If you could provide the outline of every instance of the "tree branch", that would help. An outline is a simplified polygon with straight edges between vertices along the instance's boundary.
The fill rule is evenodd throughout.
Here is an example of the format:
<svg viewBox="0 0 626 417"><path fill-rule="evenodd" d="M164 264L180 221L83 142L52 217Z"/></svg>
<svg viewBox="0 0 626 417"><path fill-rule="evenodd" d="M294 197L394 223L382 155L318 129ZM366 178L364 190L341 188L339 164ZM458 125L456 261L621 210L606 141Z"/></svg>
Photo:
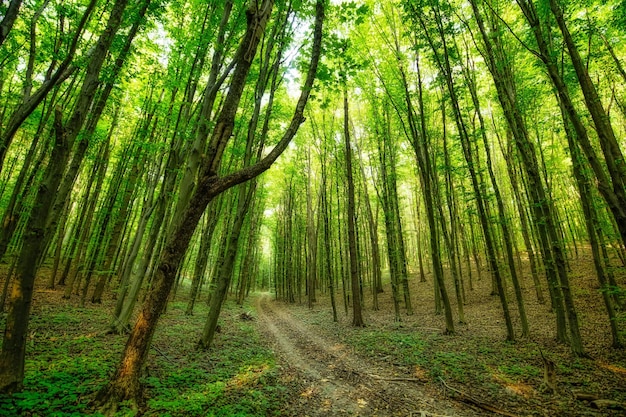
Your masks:
<svg viewBox="0 0 626 417"><path fill-rule="evenodd" d="M300 126L305 120L303 113L309 98L317 72L322 46L323 25L325 14L325 6L326 0L318 0L316 4L316 10L314 34L314 38L310 63L308 72L297 103L295 111L289 126L278 143L267 156L255 164L225 176L216 180L211 188L211 194L216 195L236 185L244 182L256 177L268 169L285 150L297 132Z"/></svg>

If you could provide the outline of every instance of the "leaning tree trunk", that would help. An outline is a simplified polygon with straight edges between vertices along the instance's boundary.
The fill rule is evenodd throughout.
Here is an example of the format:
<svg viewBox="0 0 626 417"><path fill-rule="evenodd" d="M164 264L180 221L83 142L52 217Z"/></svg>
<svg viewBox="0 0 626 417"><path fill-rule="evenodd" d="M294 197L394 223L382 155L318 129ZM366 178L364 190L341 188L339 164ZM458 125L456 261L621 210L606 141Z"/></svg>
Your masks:
<svg viewBox="0 0 626 417"><path fill-rule="evenodd" d="M49 214L57 194L69 156L70 149L78 135L87 115L84 110L91 106L99 83L98 80L102 66L122 19L128 0L117 0L114 5L105 30L99 38L87 66L85 78L76 103L76 108L65 125L63 125L62 109L58 107L55 113L55 143L49 164L44 175L44 179L39 188L34 206L25 233L25 239L18 263L17 276L9 302L9 314L7 318L2 351L0 355L0 362L4 365L0 374L0 391L9 392L21 389L24 375L24 361L26 338L34 282L38 262L49 238L48 234Z"/></svg>
<svg viewBox="0 0 626 417"><path fill-rule="evenodd" d="M63 131L61 110L57 109L55 119L56 133L56 141L42 182L39 187L31 214L24 233L23 247L18 260L15 277L8 303L8 311L2 347L0 354L0 392L10 393L22 390L24 374L25 353L29 318L32 301L33 287L37 269L37 262L43 249L43 237L46 221L46 215L54 200L54 192L60 183L69 153L67 141Z"/></svg>
<svg viewBox="0 0 626 417"><path fill-rule="evenodd" d="M9 34L18 15L22 0L11 0L8 6L3 19L0 22L0 48L4 42Z"/></svg>
<svg viewBox="0 0 626 417"><path fill-rule="evenodd" d="M121 401L128 400L136 402L140 394L139 378L159 319L164 311L180 263L187 249L194 231L208 203L217 195L232 187L255 177L267 170L286 148L304 120L303 114L317 70L321 48L322 27L324 18L325 0L317 0L313 47L309 69L292 121L280 141L268 155L256 164L221 178L216 175L225 146L233 131L235 117L250 67L271 12L273 1L267 0L260 4L252 1L247 11L247 28L237 53L237 64L220 114L217 118L211 139L208 156L201 170L197 187L181 217L183 219L169 236L156 270L156 274L142 307L135 325L126 344L121 360L111 381L98 393L96 401L103 411L113 413Z"/></svg>

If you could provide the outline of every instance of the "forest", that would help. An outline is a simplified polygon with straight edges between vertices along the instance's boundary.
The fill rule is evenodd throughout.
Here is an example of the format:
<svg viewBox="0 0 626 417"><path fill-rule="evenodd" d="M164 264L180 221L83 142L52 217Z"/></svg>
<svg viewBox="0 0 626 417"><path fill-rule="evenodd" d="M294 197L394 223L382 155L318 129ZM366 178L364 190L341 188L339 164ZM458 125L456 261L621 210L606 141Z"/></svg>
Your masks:
<svg viewBox="0 0 626 417"><path fill-rule="evenodd" d="M134 0L0 0L0 326L3 330L0 355L0 416L536 416L623 415L626 411L626 41L626 0Z"/></svg>

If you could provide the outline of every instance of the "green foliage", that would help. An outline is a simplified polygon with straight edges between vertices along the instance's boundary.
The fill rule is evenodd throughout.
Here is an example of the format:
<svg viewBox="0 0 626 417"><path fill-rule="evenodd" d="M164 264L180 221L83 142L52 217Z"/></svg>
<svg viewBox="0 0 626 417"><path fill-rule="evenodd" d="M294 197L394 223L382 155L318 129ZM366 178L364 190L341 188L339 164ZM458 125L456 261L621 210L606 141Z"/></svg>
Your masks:
<svg viewBox="0 0 626 417"><path fill-rule="evenodd" d="M355 25L359 25L364 23L366 17L370 10L368 5L364 4L358 6L356 2L343 2L338 6L337 13L337 17L340 23L352 23Z"/></svg>
<svg viewBox="0 0 626 417"><path fill-rule="evenodd" d="M259 339L253 327L249 325L238 325L225 318L224 328L229 329L222 336L218 346L219 356L214 358L209 369L194 365L181 367L174 363L164 363L156 375L145 378L144 382L148 390L148 404L149 410L145 415L172 416L197 416L272 415L276 413L280 406L283 390L280 385L271 351L259 346ZM176 333L183 331L184 323L170 327L169 332ZM207 360L202 354L193 359L199 363Z"/></svg>
<svg viewBox="0 0 626 417"><path fill-rule="evenodd" d="M237 317L240 307L227 302L222 317L222 332L216 343L216 349L208 352L196 351L193 343L206 314L206 306L198 306L196 316L182 320L185 303L173 303L166 321L154 337L159 350L151 358L147 376L142 379L147 399L145 416L266 416L277 415L284 400L285 388L281 386L272 352L266 348L259 347L259 338L252 324L238 322ZM106 335L102 332L110 318L104 309L76 309L69 306L55 306L43 314L35 314L32 320L32 341L29 345L24 391L10 396L0 395L0 416L7 417L29 416L76 416L95 415L89 405L98 390L106 383L113 372L126 337ZM118 416L132 415L131 409L122 404Z"/></svg>
<svg viewBox="0 0 626 417"><path fill-rule="evenodd" d="M407 334L394 331L388 331L382 332L372 331L370 332L364 332L354 335L354 343L359 349L375 356L383 356L394 355L402 363L408 365L418 363L422 355L425 345L424 341L414 334Z"/></svg>
<svg viewBox="0 0 626 417"><path fill-rule="evenodd" d="M541 370L535 366L523 364L505 364L498 367L498 370L504 374L516 377L520 377L526 379L530 377L539 377L541 374Z"/></svg>
<svg viewBox="0 0 626 417"><path fill-rule="evenodd" d="M426 335L415 332L408 333L400 330L384 330L354 333L349 336L349 343L358 350L369 356L382 358L386 361L408 367L415 367L424 371L435 380L440 377L448 380L466 383L470 380L475 379L489 381L494 369L514 380L523 381L540 378L542 371L536 362L539 352L530 352L527 357L520 357L519 351L517 347L504 344L500 346L491 348L479 343L475 346L464 346L454 351L447 351L440 349L443 345L442 336L430 334ZM584 366L584 362L577 360L563 369L558 370L564 374L571 373L571 368Z"/></svg>
<svg viewBox="0 0 626 417"><path fill-rule="evenodd" d="M409 366L418 366L427 370L433 378L441 376L451 376L462 381L465 377L465 370L475 367L475 358L462 352L439 352L430 348L431 341L423 338L419 333L406 333L395 331L372 331L354 334L351 341L357 349L376 357L391 357L391 362Z"/></svg>
<svg viewBox="0 0 626 417"><path fill-rule="evenodd" d="M0 396L0 415L7 416L39 415L44 416L73 416L86 414L87 408L87 396L99 388L111 370L111 364L100 361L95 357L67 357L55 359L54 363L46 361L34 364L35 370L26 373L24 384L26 388L23 392L17 393L10 397L6 396ZM51 364L46 370L45 364Z"/></svg>

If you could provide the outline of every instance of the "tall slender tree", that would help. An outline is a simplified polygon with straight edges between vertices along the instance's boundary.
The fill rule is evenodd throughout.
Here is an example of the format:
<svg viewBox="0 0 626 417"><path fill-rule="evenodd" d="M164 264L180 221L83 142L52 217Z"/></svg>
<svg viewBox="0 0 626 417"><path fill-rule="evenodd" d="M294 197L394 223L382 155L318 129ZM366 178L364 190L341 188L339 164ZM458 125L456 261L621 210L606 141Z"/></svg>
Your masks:
<svg viewBox="0 0 626 417"><path fill-rule="evenodd" d="M21 389L23 383L26 340L34 283L39 259L45 249L45 244L50 237L47 225L50 221L49 212L55 199L66 168L71 149L80 132L87 115L84 109L89 108L93 101L99 82L100 72L115 35L121 24L128 0L117 0L113 6L105 29L97 42L86 69L86 74L76 104L74 111L66 123L63 122L63 112L59 105L55 110L55 137L54 146L42 183L39 187L33 210L26 227L24 243L19 258L16 277L11 294L0 360L0 390L4 392L13 392Z"/></svg>
<svg viewBox="0 0 626 417"><path fill-rule="evenodd" d="M198 222L207 205L215 196L236 185L251 179L268 169L285 149L304 120L304 109L308 100L316 73L321 49L322 32L325 10L325 0L318 0L316 4L314 39L308 72L291 122L278 144L261 160L253 165L222 177L218 177L218 171L225 148L233 129L235 116L245 84L246 79L259 43L271 14L273 4L272 0L266 0L261 3L251 2L247 9L247 27L236 54L236 64L222 109L216 120L206 157L200 171L198 186L194 191L180 223L168 237L163 254L156 269L156 274L133 329L126 344L120 363L111 381L99 393L97 400L103 410L114 410L122 400L136 401L140 394L139 378L159 318L163 312L179 266Z"/></svg>

